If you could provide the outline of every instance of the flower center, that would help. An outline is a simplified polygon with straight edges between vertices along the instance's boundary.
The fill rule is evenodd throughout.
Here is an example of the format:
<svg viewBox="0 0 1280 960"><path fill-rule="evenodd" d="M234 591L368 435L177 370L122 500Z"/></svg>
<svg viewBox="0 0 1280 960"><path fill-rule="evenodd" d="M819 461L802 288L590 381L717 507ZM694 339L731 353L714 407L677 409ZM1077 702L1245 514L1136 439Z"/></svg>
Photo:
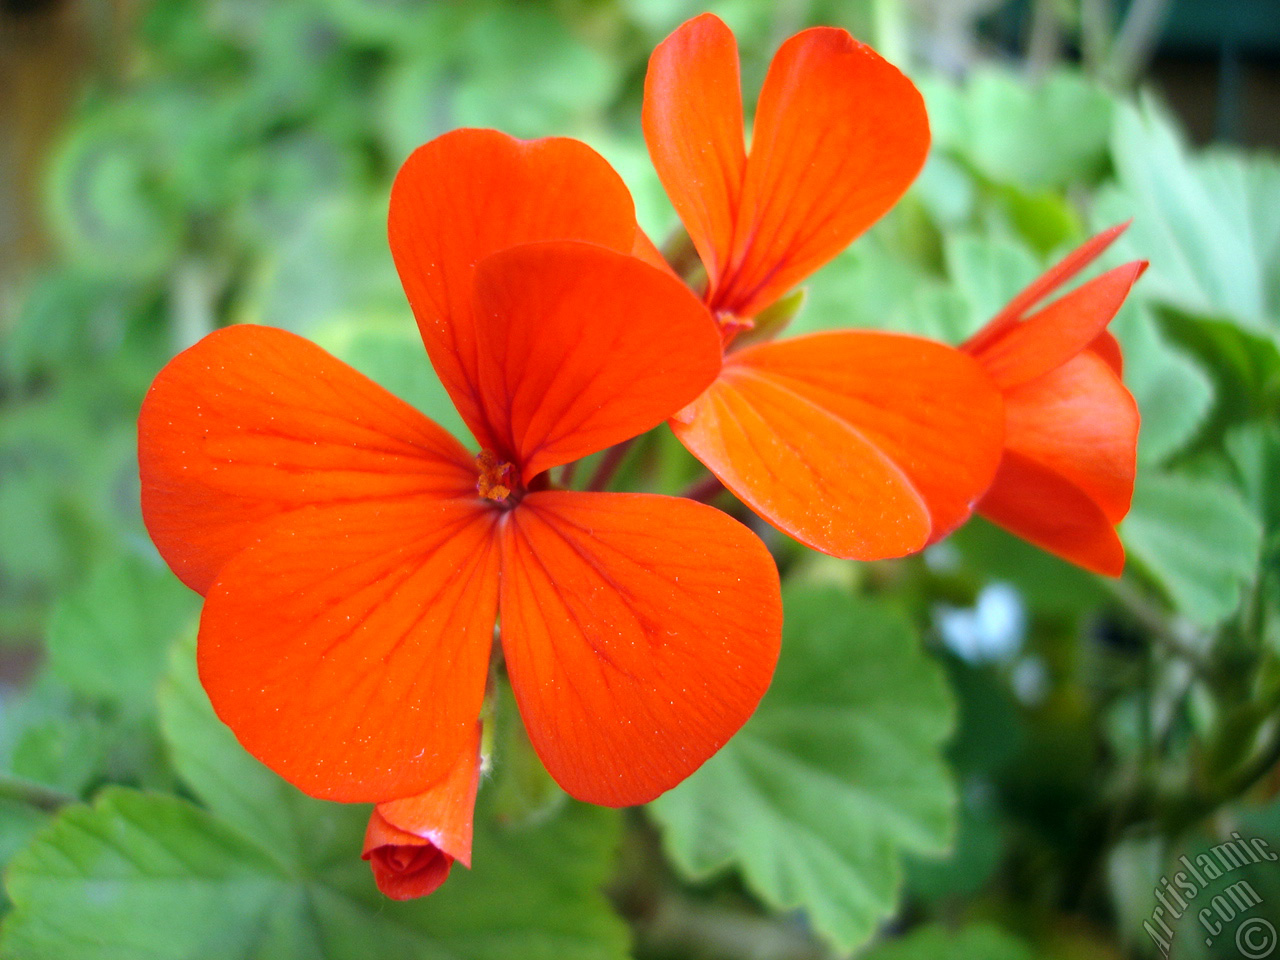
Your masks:
<svg viewBox="0 0 1280 960"><path fill-rule="evenodd" d="M729 311L722 310L716 311L715 318L718 324L723 344L726 348L740 333L753 329L756 325L753 319L740 317Z"/></svg>
<svg viewBox="0 0 1280 960"><path fill-rule="evenodd" d="M514 465L509 462L501 460L496 454L489 450L483 450L476 458L478 477L476 488L480 496L503 504L511 498L518 481Z"/></svg>

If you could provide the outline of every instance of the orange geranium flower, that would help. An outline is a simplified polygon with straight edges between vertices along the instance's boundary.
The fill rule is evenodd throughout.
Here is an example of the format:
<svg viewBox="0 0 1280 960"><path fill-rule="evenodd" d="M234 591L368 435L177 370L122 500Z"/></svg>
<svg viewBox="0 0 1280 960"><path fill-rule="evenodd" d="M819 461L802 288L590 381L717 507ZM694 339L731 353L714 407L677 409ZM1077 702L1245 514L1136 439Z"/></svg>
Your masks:
<svg viewBox="0 0 1280 960"><path fill-rule="evenodd" d="M781 609L777 571L759 538L720 511L676 497L549 490L546 471L647 430L696 397L717 374L720 347L699 300L673 278L629 255L636 231L629 195L606 162L583 145L562 138L524 143L494 132L463 129L416 150L396 179L389 216L392 251L434 365L482 448L478 458L427 418L311 343L281 330L245 325L218 330L170 362L157 377L142 407L139 432L144 517L155 543L180 578L206 596L197 648L201 679L217 712L252 754L309 794L341 801L381 802L418 796L456 775L466 786L498 614L506 669L534 747L557 782L579 799L607 805L641 804L679 782L717 750L750 715L771 677L780 641ZM377 860L428 885L443 867L405 857L396 842ZM420 838L429 827L397 806L381 807L384 824ZM443 833L433 848L455 858L463 850Z"/></svg>
<svg viewBox="0 0 1280 960"><path fill-rule="evenodd" d="M985 368L1004 393L1006 417L1005 452L993 485L978 505L979 512L1007 530L1084 568L1117 577L1123 568L1126 553L1114 528L1128 512L1134 487L1139 414L1134 398L1121 382L1122 358L1117 340L1105 329L1148 264L1134 261L1106 272L1031 314L1033 308L1096 259L1128 224L1112 228L1092 238L1026 288L962 347Z"/></svg>
<svg viewBox="0 0 1280 960"><path fill-rule="evenodd" d="M961 523L994 476L1000 457L1004 418L999 392L973 359L945 345L914 337L866 331L826 333L735 349L735 340L764 309L841 251L893 205L921 170L930 138L923 100L908 78L842 29L807 29L784 43L771 64L760 95L749 155L746 150L736 42L722 21L707 13L684 24L654 51L645 84L644 131L653 163L707 270L704 301L715 317L727 354L719 378L699 399L670 422L678 437L733 493L778 528L816 549L844 558L873 559L912 553Z"/></svg>

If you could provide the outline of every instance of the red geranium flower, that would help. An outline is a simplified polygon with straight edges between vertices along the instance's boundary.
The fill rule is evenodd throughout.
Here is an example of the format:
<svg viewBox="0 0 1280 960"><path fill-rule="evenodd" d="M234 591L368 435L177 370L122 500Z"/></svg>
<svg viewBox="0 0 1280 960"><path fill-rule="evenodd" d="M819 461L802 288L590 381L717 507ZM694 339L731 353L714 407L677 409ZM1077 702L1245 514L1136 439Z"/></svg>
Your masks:
<svg viewBox="0 0 1280 960"><path fill-rule="evenodd" d="M1115 527L1129 511L1135 479L1139 413L1134 399L1121 380L1122 360L1118 343L1106 328L1147 264L1144 260L1119 266L1091 280L1032 314L1030 310L1096 259L1128 225L1113 227L1085 243L1019 294L962 348L978 360L1004 393L1006 417L1005 452L994 483L978 505L979 512L1001 526L1048 551L1095 572L1118 577L1126 556Z"/></svg>
<svg viewBox="0 0 1280 960"><path fill-rule="evenodd" d="M893 205L920 171L930 142L923 100L908 78L842 29L809 29L784 42L771 65L758 102L750 153L746 151L736 43L727 26L707 13L680 26L652 55L645 87L644 131L654 165L707 270L704 301L713 313L728 354L716 383L670 423L679 438L735 495L784 532L815 548L843 558L872 559L911 553L962 523L997 471L1004 419L999 392L973 360L952 348L920 338L867 331L825 333L733 350L735 339L761 312L842 250Z"/></svg>
<svg viewBox="0 0 1280 960"><path fill-rule="evenodd" d="M388 801L421 795L458 770L481 711L497 614L506 668L534 747L555 779L575 797L611 806L645 802L679 782L717 750L749 716L768 684L778 652L781 610L777 572L763 544L741 524L705 505L673 497L549 490L545 472L653 427L702 392L719 368L719 343L697 298L674 279L630 256L636 230L629 194L606 163L582 144L559 139L523 143L492 131L455 131L417 150L397 177L389 210L392 251L434 365L482 448L478 458L433 422L309 342L281 330L244 325L215 332L165 366L145 400L138 425L144 518L158 548L181 579L206 596L199 637L199 674L216 710L250 752L307 793L342 801Z"/></svg>

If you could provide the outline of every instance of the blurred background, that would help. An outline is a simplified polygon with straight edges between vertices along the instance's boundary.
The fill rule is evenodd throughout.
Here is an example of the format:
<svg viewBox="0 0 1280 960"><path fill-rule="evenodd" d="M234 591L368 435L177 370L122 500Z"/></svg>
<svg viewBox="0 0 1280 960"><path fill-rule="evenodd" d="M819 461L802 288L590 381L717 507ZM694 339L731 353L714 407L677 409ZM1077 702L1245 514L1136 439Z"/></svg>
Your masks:
<svg viewBox="0 0 1280 960"><path fill-rule="evenodd" d="M902 205L813 280L797 331L853 326L895 329L959 342L1056 257L1102 226L1134 219L1110 263L1142 256L1153 265L1113 327L1126 347L1126 380L1143 410L1138 492L1123 534L1132 559L1123 580L1103 583L977 522L919 559L857 566L774 542L802 624L890 618L928 657L903 667L937 676L916 707L948 732L911 748L936 776L937 822L892 815L894 772L868 768L867 843L808 885L771 880L749 851L700 855L681 832L680 800L618 819L583 890L609 879L608 921L546 955L644 957L818 958L870 947L877 959L1155 956L1241 957L1233 932L1254 916L1280 926L1280 869L1266 862L1242 869L1259 901L1210 916L1150 926L1173 865L1239 833L1280 846L1280 568L1280 432L1280 2L1267 0L0 0L0 864L15 855L0 945L20 957L363 956L247 939L182 954L128 935L65 930L49 917L101 887L90 855L51 851L47 825L110 784L139 787L224 813L182 758L194 749L163 699L192 682L169 653L199 607L156 558L140 521L133 431L142 393L167 359L219 325L246 321L282 326L311 338L464 435L422 353L385 244L389 180L413 147L454 126L494 126L521 137L575 135L605 154L631 186L642 225L659 241L676 226L639 136L640 97L648 52L683 19L710 8L738 33L749 105L777 44L808 24L843 25L908 71L926 94L935 141L928 167ZM436 955L386 931L360 935L388 956ZM787 846L802 830L795 824L757 842ZM508 956L465 940L455 956ZM184 880L172 897L206 897L205 887Z"/></svg>

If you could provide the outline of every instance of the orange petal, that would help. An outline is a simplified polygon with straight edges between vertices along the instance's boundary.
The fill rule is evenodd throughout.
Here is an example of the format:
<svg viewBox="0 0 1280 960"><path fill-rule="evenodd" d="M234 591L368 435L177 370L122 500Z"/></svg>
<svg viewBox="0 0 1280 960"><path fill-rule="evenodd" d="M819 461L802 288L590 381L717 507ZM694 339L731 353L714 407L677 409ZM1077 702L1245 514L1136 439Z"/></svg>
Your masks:
<svg viewBox="0 0 1280 960"><path fill-rule="evenodd" d="M992 486L979 505L980 513L1003 528L1051 553L1094 572L1108 576L1120 576L1125 558L1123 546L1111 523L1092 499L1062 476L1013 451L1008 451Z"/></svg>
<svg viewBox="0 0 1280 960"><path fill-rule="evenodd" d="M914 337L861 331L816 334L753 347L734 354L718 382L696 403L691 424L671 423L678 437L732 491L767 520L803 542L835 556L865 560L910 554L963 521L996 472L1003 440L1003 413L999 393L975 362L949 347Z"/></svg>
<svg viewBox="0 0 1280 960"><path fill-rule="evenodd" d="M378 804L377 811L390 826L433 843L450 857L470 867L475 802L481 770L481 725L478 721L473 727L471 738L446 776L421 794Z"/></svg>
<svg viewBox="0 0 1280 960"><path fill-rule="evenodd" d="M1003 334L980 349L966 351L977 358L989 375L1003 388L1011 388L1042 376L1088 348L1105 330L1120 308L1136 280L1146 268L1146 263L1138 261L1115 268L1091 280L1053 302L1024 321L1010 325Z"/></svg>
<svg viewBox="0 0 1280 960"><path fill-rule="evenodd" d="M929 130L923 99L910 80L876 53L839 28L819 27L801 32L784 43L771 64L760 96L729 265L709 298L710 307L745 317L754 316L834 257L892 207L919 173L929 148Z"/></svg>
<svg viewBox="0 0 1280 960"><path fill-rule="evenodd" d="M1109 330L1105 330L1089 345L1089 350L1099 356L1113 371L1118 377L1123 375L1123 357L1121 347L1116 337Z"/></svg>
<svg viewBox="0 0 1280 960"><path fill-rule="evenodd" d="M550 467L572 461L648 430L696 397L714 378L720 366L720 346L714 323L697 297L674 278L630 256L593 245L570 241L523 245L489 257L476 268L476 324L482 343L480 361L486 421L494 428L498 450L522 467L525 482Z"/></svg>
<svg viewBox="0 0 1280 960"><path fill-rule="evenodd" d="M475 473L471 456L448 433L362 375L297 335L266 327L239 325L214 332L172 360L157 376L144 401L139 418L139 459L143 516L152 539L175 573L192 588L204 594L224 564L239 551L261 538L267 525L285 514L308 505L421 496L464 496L474 492Z"/></svg>
<svg viewBox="0 0 1280 960"><path fill-rule="evenodd" d="M905 555L919 550L928 541L931 525L926 505L901 469L849 424L767 376L755 375L747 366L732 366L680 418L669 421L677 437L726 487L764 519L802 543L835 556L863 560Z"/></svg>
<svg viewBox="0 0 1280 960"><path fill-rule="evenodd" d="M447 774L472 738L483 697L496 611L498 558L493 528L498 513L472 500L443 501L419 498L310 508L292 513L224 567L208 595L200 625L198 653L201 680L217 712L249 752L306 793L330 799L362 803L418 794Z"/></svg>
<svg viewBox="0 0 1280 960"><path fill-rule="evenodd" d="M736 41L728 27L713 14L703 14L683 24L656 48L650 59L644 90L643 127L652 162L708 273L713 287L726 269L746 165L744 125Z"/></svg>
<svg viewBox="0 0 1280 960"><path fill-rule="evenodd" d="M631 252L633 256L653 266L674 277L679 276L667 261L659 249L642 229L637 226L635 241Z"/></svg>
<svg viewBox="0 0 1280 960"><path fill-rule="evenodd" d="M477 722L473 728L471 742L460 754L447 775L423 793L403 799L378 804L371 816L365 839L363 858L369 860L379 889L392 899L409 899L430 894L444 882L454 860L470 866L475 802L480 772L480 726Z"/></svg>
<svg viewBox="0 0 1280 960"><path fill-rule="evenodd" d="M388 822L376 807L371 814L365 837L363 859L369 860L378 889L386 896L395 900L409 900L426 896L436 891L447 879L455 858L431 842L417 835L400 830Z"/></svg>
<svg viewBox="0 0 1280 960"><path fill-rule="evenodd" d="M745 527L715 509L683 499L637 494L542 492L529 495L509 514L503 533L502 642L513 689L534 746L552 776L575 798L616 807L647 802L687 777L727 741L749 717L769 684L779 649L782 612L776 568L764 545Z"/></svg>
<svg viewBox="0 0 1280 960"><path fill-rule="evenodd" d="M518 244L546 240L575 239L598 243L623 252L631 251L636 231L633 205L627 188L606 161L583 143L561 137L524 142L493 130L455 129L419 148L408 158L395 179L390 199L389 240L395 263L436 371L482 447L494 447L492 432L483 418L477 380L477 348L471 302L474 266L487 255Z"/></svg>
<svg viewBox="0 0 1280 960"><path fill-rule="evenodd" d="M1135 479L1139 413L1135 401L1105 360L1088 351L1048 374L1012 390L1005 394L1008 448L1058 474L1095 502L1109 522L1115 525L1128 513Z"/></svg>
<svg viewBox="0 0 1280 960"><path fill-rule="evenodd" d="M1098 257L1128 228L1129 221L1111 227L1086 241L1030 284L1010 301L1002 310L965 344L966 351L972 353L981 352L1010 326L1018 321L1035 305L1055 290L1069 281Z"/></svg>

